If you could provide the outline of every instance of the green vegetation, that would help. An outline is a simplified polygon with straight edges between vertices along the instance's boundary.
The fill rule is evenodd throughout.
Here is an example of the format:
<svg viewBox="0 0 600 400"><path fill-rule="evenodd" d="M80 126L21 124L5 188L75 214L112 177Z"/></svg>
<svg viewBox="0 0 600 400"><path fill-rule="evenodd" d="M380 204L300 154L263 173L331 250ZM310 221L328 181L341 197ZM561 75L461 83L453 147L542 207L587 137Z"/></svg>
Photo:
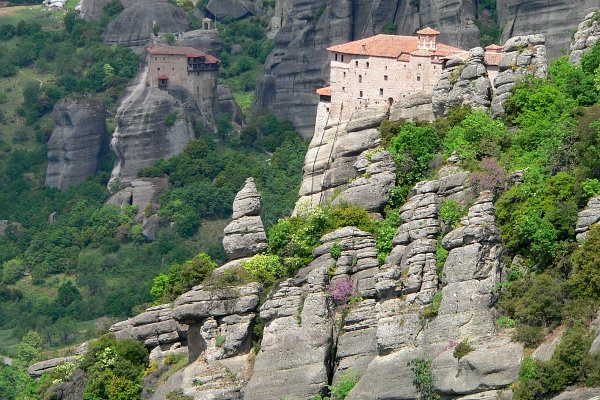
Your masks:
<svg viewBox="0 0 600 400"><path fill-rule="evenodd" d="M497 4L495 0L477 0L476 3L477 6L476 23L480 31L480 42L483 47L493 43L499 43L501 34L502 33L499 26L498 19Z"/></svg>
<svg viewBox="0 0 600 400"><path fill-rule="evenodd" d="M428 318L432 318L438 315L439 310L443 296L442 292L443 291L439 290L434 294L434 296L431 303L423 308L421 311L423 317Z"/></svg>
<svg viewBox="0 0 600 400"><path fill-rule="evenodd" d="M347 397L350 392L359 381L359 377L354 374L344 374L335 386L330 385L327 387L330 394L330 396L324 396L318 395L313 397L312 400L343 400Z"/></svg>
<svg viewBox="0 0 600 400"><path fill-rule="evenodd" d="M440 207L439 216L443 223L447 226L454 228L458 228L461 218L468 212L468 207L462 207L456 200L449 199L441 202Z"/></svg>
<svg viewBox="0 0 600 400"><path fill-rule="evenodd" d="M468 339L464 339L464 340L457 344L454 349L453 352L453 356L459 360L465 356L469 353L475 350L468 341Z"/></svg>
<svg viewBox="0 0 600 400"><path fill-rule="evenodd" d="M435 392L433 382L431 366L432 361L428 359L413 359L408 364L414 375L413 383L420 395L420 400L439 400L440 396Z"/></svg>

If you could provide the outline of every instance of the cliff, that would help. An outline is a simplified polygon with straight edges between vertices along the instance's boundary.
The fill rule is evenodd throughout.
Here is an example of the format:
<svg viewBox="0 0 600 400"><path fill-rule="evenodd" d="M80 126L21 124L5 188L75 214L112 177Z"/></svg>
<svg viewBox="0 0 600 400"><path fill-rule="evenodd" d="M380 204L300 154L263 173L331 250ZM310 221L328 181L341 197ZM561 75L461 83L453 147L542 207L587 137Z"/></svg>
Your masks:
<svg viewBox="0 0 600 400"><path fill-rule="evenodd" d="M600 0L581 0L576 2L565 0L548 1L544 0L498 0L498 9L499 24L502 30L502 37L503 41L513 36L537 33L543 34L547 38L548 58L553 59L565 54L568 50L573 32L586 15L600 7Z"/></svg>
<svg viewBox="0 0 600 400"><path fill-rule="evenodd" d="M97 170L108 150L109 137L107 131L104 106L97 102L89 100L72 101L63 100L54 105L53 116L56 126L48 142L48 163L45 183L46 187L55 187L61 190L65 190L84 181L89 176L94 174Z"/></svg>

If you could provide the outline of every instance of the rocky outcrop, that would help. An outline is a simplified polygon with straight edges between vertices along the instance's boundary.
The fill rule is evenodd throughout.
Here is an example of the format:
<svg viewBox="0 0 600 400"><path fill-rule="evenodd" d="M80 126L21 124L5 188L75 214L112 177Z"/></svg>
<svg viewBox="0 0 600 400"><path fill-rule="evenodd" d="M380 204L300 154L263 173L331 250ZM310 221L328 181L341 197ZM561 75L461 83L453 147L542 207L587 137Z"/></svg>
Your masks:
<svg viewBox="0 0 600 400"><path fill-rule="evenodd" d="M253 178L247 178L244 188L237 193L233 203L233 211L232 220L226 227L224 231L223 246L226 254L230 260L234 260L251 256L266 250L267 246L267 239L263 224L260 215L261 206L260 197L255 185Z"/></svg>
<svg viewBox="0 0 600 400"><path fill-rule="evenodd" d="M382 121L388 119L388 107L379 105L359 112L347 123L326 126L324 130L315 134L310 143L305 159L303 169L304 173L295 212L305 207L312 208L332 198L336 190L340 191L346 188L347 184L359 176L359 172L354 166L358 156L365 151L376 148L380 141L380 135L377 128Z"/></svg>
<svg viewBox="0 0 600 400"><path fill-rule="evenodd" d="M578 218L575 231L577 241L581 242L585 240L588 232L592 225L594 225L600 222L600 196L597 196L590 199L584 209L578 213Z"/></svg>
<svg viewBox="0 0 600 400"><path fill-rule="evenodd" d="M388 151L381 149L376 149L372 151L368 150L360 154L353 166L357 170L358 177L350 182L347 187L333 200L332 205L337 205L346 203L353 204L372 212L382 212L389 199L389 190L395 185L396 177L396 167L393 159L391 155Z"/></svg>
<svg viewBox="0 0 600 400"><path fill-rule="evenodd" d="M126 320L116 323L109 328L109 332L114 333L117 339L122 339L129 338L141 341L144 345L150 349L161 346L165 348L175 343L184 342L187 337L188 327L178 323L174 320L171 314L172 308L169 304L162 305L151 307L144 312Z"/></svg>
<svg viewBox="0 0 600 400"><path fill-rule="evenodd" d="M202 50L218 58L223 48L223 43L218 30L214 29L208 30L200 29L185 32L177 39L176 43L180 46L187 46Z"/></svg>
<svg viewBox="0 0 600 400"><path fill-rule="evenodd" d="M270 108L276 114L293 122L297 130L305 137L312 137L318 99L314 92L316 88L324 86L328 79L329 58L326 50L329 46L363 38L382 32L384 24L394 23L398 34L411 35L418 29L425 26L432 26L442 32L440 40L445 43L463 48L470 48L479 44L479 31L474 23L476 10L473 0L420 0L418 9L413 2L373 0L365 1L335 0L277 0L274 16L271 21L276 47L266 61L263 76L257 83L255 106Z"/></svg>
<svg viewBox="0 0 600 400"><path fill-rule="evenodd" d="M39 362L32 365L28 367L27 372L31 377L35 378L39 378L45 373L50 372L54 369L61 364L75 361L75 356L70 356L68 357L60 357Z"/></svg>
<svg viewBox="0 0 600 400"><path fill-rule="evenodd" d="M327 267L319 266L313 269L308 266L310 270L303 285L294 285L291 280L284 281L270 299L261 307L260 316L265 324L260 350L256 356L253 374L244 391L244 399L249 400L275 399L286 398L290 400L297 400L311 398L317 394L323 392L328 382L330 351L333 340L333 321L330 314L329 301L325 288L327 277Z"/></svg>
<svg viewBox="0 0 600 400"><path fill-rule="evenodd" d="M600 26L598 22L598 11L592 12L585 16L585 19L579 25L571 43L569 53L569 61L574 64L579 64L584 53L592 48L597 43L600 38Z"/></svg>
<svg viewBox="0 0 600 400"><path fill-rule="evenodd" d="M54 106L53 115L56 126L48 142L48 164L46 174L45 185L63 190L83 182L86 178L96 172L108 151L109 137L107 131L105 109L101 103L93 100L61 100Z"/></svg>
<svg viewBox="0 0 600 400"><path fill-rule="evenodd" d="M506 40L511 37L519 35L526 35L534 33L541 33L546 37L548 48L548 58L554 59L563 55L565 50L568 50L573 31L586 15L600 7L600 0L582 0L575 2L567 0L556 0L552 1L540 0L499 0L497 4L500 29L502 29L502 39Z"/></svg>
<svg viewBox="0 0 600 400"><path fill-rule="evenodd" d="M240 19L252 15L256 15L261 13L261 6L262 2L247 0L210 0L206 7L208 12L219 19L225 17L229 17L235 19Z"/></svg>
<svg viewBox="0 0 600 400"><path fill-rule="evenodd" d="M132 181L123 189L112 195L106 202L108 204L113 204L121 206L130 205L138 207L137 217L142 216L149 211L152 212L158 210L160 196L167 186L168 182L168 178L139 178Z"/></svg>
<svg viewBox="0 0 600 400"><path fill-rule="evenodd" d="M503 103L511 95L514 88L526 75L530 75L540 78L545 78L547 75L547 64L545 40L544 36L539 34L512 37L504 45L504 55L499 64L499 72L493 83L495 89L491 109L493 117L504 113Z"/></svg>
<svg viewBox="0 0 600 400"><path fill-rule="evenodd" d="M231 115L231 121L235 123L236 125L241 126L244 124L244 114L232 95L230 89L226 86L220 84L217 86L218 102L218 108L220 113L225 113Z"/></svg>
<svg viewBox="0 0 600 400"><path fill-rule="evenodd" d="M187 30L189 23L187 15L182 9L170 3L166 0L152 0L150 1L135 1L124 9L108 26L102 36L105 43L110 44L120 44L124 46L143 46L147 44L151 38L153 33L153 27L156 25L161 32L181 33Z"/></svg>
<svg viewBox="0 0 600 400"><path fill-rule="evenodd" d="M470 50L468 60L463 60L456 58L449 60L446 65L446 69L442 73L440 79L434 88L432 100L433 104L433 111L436 117L444 116L451 107L459 107L467 104L476 110L486 110L490 108L492 97L492 89L490 81L488 78L487 69L485 62L485 52L481 47L477 47Z"/></svg>
<svg viewBox="0 0 600 400"><path fill-rule="evenodd" d="M432 100L432 95L424 92L420 92L400 99L393 105L390 111L390 119L393 120L402 120L401 119L413 121L423 121L432 122L435 118L433 113Z"/></svg>
<svg viewBox="0 0 600 400"><path fill-rule="evenodd" d="M117 127L113 135L110 146L116 157L116 162L111 175L111 181L118 180L122 183L128 183L135 179L138 173L143 167L148 166L160 159L165 159L180 153L195 136L193 125L194 120L203 121L208 125L206 114L199 109L189 92L182 88L177 88L168 92L159 89L145 86L145 75L148 70L144 70L137 79L137 84L130 87L117 112ZM176 117L170 122L167 117Z"/></svg>

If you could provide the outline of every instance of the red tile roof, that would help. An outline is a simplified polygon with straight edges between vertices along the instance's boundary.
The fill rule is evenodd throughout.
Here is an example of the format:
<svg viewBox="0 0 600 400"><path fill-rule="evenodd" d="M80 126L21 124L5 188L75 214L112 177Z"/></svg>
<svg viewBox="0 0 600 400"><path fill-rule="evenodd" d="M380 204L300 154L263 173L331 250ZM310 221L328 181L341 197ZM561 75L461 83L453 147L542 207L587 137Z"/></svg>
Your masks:
<svg viewBox="0 0 600 400"><path fill-rule="evenodd" d="M152 55L180 55L185 56L189 58L194 58L205 57L205 63L209 64L213 64L220 63L220 60L213 56L191 47L183 46L157 46L155 47L148 47L147 52Z"/></svg>
<svg viewBox="0 0 600 400"><path fill-rule="evenodd" d="M164 74L160 74L158 78L161 80L168 80L168 76Z"/></svg>
<svg viewBox="0 0 600 400"><path fill-rule="evenodd" d="M464 50L443 44L437 43L437 51L425 50L418 50L418 38L413 36L404 36L379 34L371 37L330 47L327 50L334 52L347 54L371 56L391 58L399 58L404 54L411 54L419 56L436 56L445 57Z"/></svg>
<svg viewBox="0 0 600 400"><path fill-rule="evenodd" d="M491 44L486 47L485 48L486 51L491 52L502 52L504 48L502 45L495 44Z"/></svg>
<svg viewBox="0 0 600 400"><path fill-rule="evenodd" d="M420 30L416 32L419 35L439 35L440 33L440 32L436 30L429 27L427 27L425 28Z"/></svg>
<svg viewBox="0 0 600 400"><path fill-rule="evenodd" d="M330 86L326 87L325 87L317 89L316 92L318 94L321 96L331 96L332 94L332 90Z"/></svg>

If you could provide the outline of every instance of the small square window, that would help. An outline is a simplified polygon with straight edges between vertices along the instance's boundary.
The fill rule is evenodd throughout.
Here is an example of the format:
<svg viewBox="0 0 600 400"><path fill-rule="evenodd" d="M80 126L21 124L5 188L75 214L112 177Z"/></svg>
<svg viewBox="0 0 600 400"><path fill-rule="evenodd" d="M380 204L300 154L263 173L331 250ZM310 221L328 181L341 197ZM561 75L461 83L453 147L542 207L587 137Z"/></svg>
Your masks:
<svg viewBox="0 0 600 400"><path fill-rule="evenodd" d="M417 76L417 81L421 81L421 76Z"/></svg>
<svg viewBox="0 0 600 400"><path fill-rule="evenodd" d="M383 96L384 92L383 88L380 88L379 91L379 95L382 96Z"/></svg>
<svg viewBox="0 0 600 400"><path fill-rule="evenodd" d="M387 81L388 81L388 75L384 75L384 80Z"/></svg>
<svg viewBox="0 0 600 400"><path fill-rule="evenodd" d="M363 95L363 91L361 90L359 94L359 98L360 96L362 99Z"/></svg>

